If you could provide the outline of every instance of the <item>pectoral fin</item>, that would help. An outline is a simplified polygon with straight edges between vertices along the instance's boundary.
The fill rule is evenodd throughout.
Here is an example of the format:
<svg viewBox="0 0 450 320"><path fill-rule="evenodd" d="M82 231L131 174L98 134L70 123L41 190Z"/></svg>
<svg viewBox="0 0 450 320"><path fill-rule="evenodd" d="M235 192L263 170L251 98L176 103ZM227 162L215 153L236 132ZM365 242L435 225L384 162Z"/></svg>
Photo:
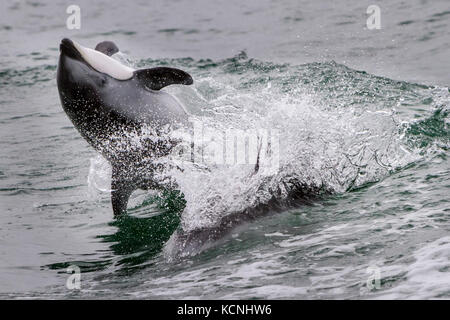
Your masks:
<svg viewBox="0 0 450 320"><path fill-rule="evenodd" d="M157 68L141 69L134 72L134 76L145 86L150 89L155 90L159 90L169 85L174 84L179 84L188 85L193 84L193 80L191 76L187 73L179 69L174 68L162 67L155 67Z"/></svg>

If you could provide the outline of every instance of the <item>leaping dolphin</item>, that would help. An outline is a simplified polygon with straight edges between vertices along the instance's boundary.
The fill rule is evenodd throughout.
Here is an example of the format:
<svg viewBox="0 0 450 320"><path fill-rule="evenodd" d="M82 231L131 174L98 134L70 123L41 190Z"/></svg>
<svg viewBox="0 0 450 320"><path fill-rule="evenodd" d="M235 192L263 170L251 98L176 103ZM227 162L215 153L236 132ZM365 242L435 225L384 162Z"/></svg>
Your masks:
<svg viewBox="0 0 450 320"><path fill-rule="evenodd" d="M114 215L118 216L126 211L128 200L132 192L139 188L145 189L154 188L156 183L152 178L152 161L169 153L175 142L169 139L156 140L151 138L143 144L133 144L133 132L138 132L144 128L149 128L158 133L163 130L180 128L188 122L188 115L178 101L169 94L159 90L171 84L191 85L194 79L187 73L176 68L160 67L136 70L122 64L110 56L119 51L115 44L107 41L99 43L94 51L66 38L60 44L60 55L57 73L57 83L61 102L64 110L81 135L110 162L112 167L111 192L111 199Z"/></svg>

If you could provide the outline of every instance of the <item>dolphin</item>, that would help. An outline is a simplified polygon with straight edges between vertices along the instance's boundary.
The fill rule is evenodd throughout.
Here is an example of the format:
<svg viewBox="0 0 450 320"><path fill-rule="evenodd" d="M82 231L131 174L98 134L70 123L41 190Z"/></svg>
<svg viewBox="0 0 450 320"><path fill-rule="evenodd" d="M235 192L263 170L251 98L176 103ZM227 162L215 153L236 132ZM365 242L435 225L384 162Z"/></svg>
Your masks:
<svg viewBox="0 0 450 320"><path fill-rule="evenodd" d="M95 50L84 47L72 40L65 38L60 43L60 54L57 71L57 84L62 107L82 137L108 160L112 167L111 188L111 200L114 216L118 216L126 212L128 200L132 192L137 189L151 189L161 187L153 178L159 168L153 161L170 153L177 142L167 137L166 132L185 127L188 122L188 115L181 104L172 96L161 89L169 85L175 84L192 85L193 81L192 77L184 71L175 68L159 67L136 70L122 64L110 56L120 50L113 42L105 41L98 44ZM145 139L145 143L135 143L135 136L148 129L162 139Z"/></svg>

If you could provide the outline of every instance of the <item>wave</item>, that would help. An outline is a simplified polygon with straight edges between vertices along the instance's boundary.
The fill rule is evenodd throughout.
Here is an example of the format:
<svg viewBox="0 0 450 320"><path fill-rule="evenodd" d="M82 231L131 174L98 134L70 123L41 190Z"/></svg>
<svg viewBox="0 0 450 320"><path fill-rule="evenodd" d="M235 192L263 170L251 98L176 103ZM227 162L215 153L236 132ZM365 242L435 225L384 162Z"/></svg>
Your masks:
<svg viewBox="0 0 450 320"><path fill-rule="evenodd" d="M39 83L44 82L52 81L55 77L56 66L46 64L33 67L29 67L22 69L6 69L0 70L0 88L13 86L14 87L29 86L33 86Z"/></svg>
<svg viewBox="0 0 450 320"><path fill-rule="evenodd" d="M206 144L222 139L229 132L234 132L232 148L236 148L238 136L243 134L247 151L253 134L259 139L266 133L275 140L269 140L265 156L258 159L258 170L248 159L251 155L244 155L245 162L238 164L236 149L231 156L233 163L208 161L208 156L202 150L200 162L184 161L171 157L160 161L176 163L161 174L161 178L173 180L187 201L181 216L181 229L187 233L219 226L225 222L234 220L238 214L243 220L255 210L274 203L278 206L298 197L303 200L325 194L347 192L381 180L417 161L424 161L447 152L450 144L449 117L450 96L448 88L429 86L388 79L352 69L334 62L293 65L264 62L249 58L244 51L237 56L219 61L186 59L141 60L134 66L169 65L183 68L193 74L196 84L192 87L175 87L166 89L183 104L192 116L191 121L200 125L201 131L213 130ZM192 140L191 135L185 141L187 146ZM271 170L275 160L277 170Z"/></svg>

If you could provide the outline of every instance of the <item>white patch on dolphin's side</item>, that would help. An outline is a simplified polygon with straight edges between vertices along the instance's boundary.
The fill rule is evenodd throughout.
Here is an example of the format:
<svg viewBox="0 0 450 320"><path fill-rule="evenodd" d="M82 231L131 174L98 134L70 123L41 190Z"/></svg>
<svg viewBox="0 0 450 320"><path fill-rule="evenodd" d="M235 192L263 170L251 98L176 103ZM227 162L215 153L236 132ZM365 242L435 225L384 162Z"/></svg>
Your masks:
<svg viewBox="0 0 450 320"><path fill-rule="evenodd" d="M118 61L98 51L88 48L82 46L75 42L73 42L74 46L80 53L85 61L92 67L96 70L103 73L107 74L112 77L119 80L127 80L133 77L133 73L135 70L129 67L122 64Z"/></svg>

